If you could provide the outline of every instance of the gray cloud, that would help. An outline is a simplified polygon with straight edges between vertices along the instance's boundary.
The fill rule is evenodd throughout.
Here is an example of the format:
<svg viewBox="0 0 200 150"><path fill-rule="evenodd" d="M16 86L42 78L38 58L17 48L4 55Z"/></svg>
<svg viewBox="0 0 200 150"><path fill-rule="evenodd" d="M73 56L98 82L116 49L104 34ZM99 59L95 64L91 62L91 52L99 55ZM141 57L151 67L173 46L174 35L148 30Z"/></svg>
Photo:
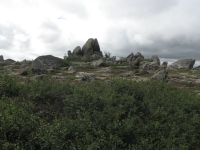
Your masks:
<svg viewBox="0 0 200 150"><path fill-rule="evenodd" d="M139 0L141 1L135 0L128 0L124 1L118 0L110 0L105 3L101 3L103 2L99 1L99 7L104 10L102 11L106 17L109 17L109 19L113 19L115 20L127 18L130 19L130 18L143 19L149 17L155 16L161 13L167 12L168 11L176 6L177 6L177 0L166 0L168 1L160 0L150 0L152 1L144 0Z"/></svg>
<svg viewBox="0 0 200 150"><path fill-rule="evenodd" d="M34 40L38 42L38 48L42 47L45 54L47 52L53 55L63 56L68 50L72 50L78 45L82 47L88 38L97 38L99 42L102 51L108 51L117 56L126 56L131 53L141 52L144 56L149 57L153 55L157 55L161 58L171 59L192 58L199 60L200 40L200 34L199 29L200 21L199 17L200 11L200 0L194 0L186 1L180 0L116 0L105 0L107 1L97 0L93 1L89 0L76 0L72 1L68 0L58 0L60 1L47 0L42 2L38 0L34 5L34 8L38 8L37 5L45 6L47 6L47 11L51 8L54 13L46 12L45 22L40 22L41 25L33 37L37 37L39 39ZM16 32L27 37L27 40L23 41L18 41L18 47L28 48L32 41L31 41L25 31L14 25L6 26L0 24L0 49L7 50L12 49L16 40ZM29 0L25 5L29 6L31 1ZM63 21L57 19L67 19ZM39 20L44 20L44 18L40 18Z"/></svg>

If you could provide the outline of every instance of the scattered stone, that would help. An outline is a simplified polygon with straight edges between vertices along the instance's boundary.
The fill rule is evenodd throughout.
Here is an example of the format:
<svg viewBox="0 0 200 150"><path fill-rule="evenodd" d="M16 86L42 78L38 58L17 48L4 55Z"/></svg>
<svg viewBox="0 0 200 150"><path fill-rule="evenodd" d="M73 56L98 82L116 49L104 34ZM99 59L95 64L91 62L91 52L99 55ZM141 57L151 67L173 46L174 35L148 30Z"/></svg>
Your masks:
<svg viewBox="0 0 200 150"><path fill-rule="evenodd" d="M30 78L31 82L33 80L41 79L40 80L44 78L45 76L45 74L40 74L42 75L37 75Z"/></svg>
<svg viewBox="0 0 200 150"><path fill-rule="evenodd" d="M158 80L167 81L167 83L170 79L167 71L166 70L162 70L160 71L159 71L153 75L150 79L153 80Z"/></svg>
<svg viewBox="0 0 200 150"><path fill-rule="evenodd" d="M71 66L68 68L68 72L73 73L74 73L78 71L77 67L73 66Z"/></svg>
<svg viewBox="0 0 200 150"><path fill-rule="evenodd" d="M89 82L94 81L94 77L93 79L90 75L85 75L82 77L82 81L84 81Z"/></svg>
<svg viewBox="0 0 200 150"><path fill-rule="evenodd" d="M91 76L95 74L93 73L81 72L77 72L76 77L77 78L81 78L86 75L90 75Z"/></svg>
<svg viewBox="0 0 200 150"><path fill-rule="evenodd" d="M77 46L73 51L73 55L78 56L82 56L82 51L80 46Z"/></svg>
<svg viewBox="0 0 200 150"><path fill-rule="evenodd" d="M195 62L195 60L193 59L181 59L183 60L179 60L173 63L169 66L168 67L167 69L173 70L180 69L192 69Z"/></svg>
<svg viewBox="0 0 200 150"><path fill-rule="evenodd" d="M96 67L105 66L105 61L102 59L98 59L100 60L95 60L90 63L92 65L90 66Z"/></svg>

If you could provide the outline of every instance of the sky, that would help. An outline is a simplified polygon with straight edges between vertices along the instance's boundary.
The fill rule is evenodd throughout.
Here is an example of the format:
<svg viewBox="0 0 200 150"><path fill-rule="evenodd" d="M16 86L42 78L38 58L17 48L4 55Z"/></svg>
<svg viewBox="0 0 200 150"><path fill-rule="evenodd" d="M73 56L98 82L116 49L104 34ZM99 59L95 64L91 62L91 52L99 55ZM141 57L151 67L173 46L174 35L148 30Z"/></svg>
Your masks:
<svg viewBox="0 0 200 150"><path fill-rule="evenodd" d="M97 38L102 52L110 52L112 56L125 57L132 53L141 52L147 59L153 55L157 55L161 60L165 60L170 62L187 58L192 58L196 60L196 64L200 64L200 0L0 0L0 54L6 59L10 58L18 61L26 59L31 60L42 55L53 55L62 58L69 50L73 51L76 46L83 46L89 38Z"/></svg>

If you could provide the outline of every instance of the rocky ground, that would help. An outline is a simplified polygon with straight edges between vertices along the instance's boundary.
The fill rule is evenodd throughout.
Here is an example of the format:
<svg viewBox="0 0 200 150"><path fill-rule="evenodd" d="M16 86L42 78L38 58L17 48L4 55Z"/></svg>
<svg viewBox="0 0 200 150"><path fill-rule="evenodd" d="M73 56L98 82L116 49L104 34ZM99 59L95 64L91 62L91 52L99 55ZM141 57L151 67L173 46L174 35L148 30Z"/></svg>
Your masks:
<svg viewBox="0 0 200 150"><path fill-rule="evenodd" d="M144 63L140 62L141 66L140 64L137 68L132 68L131 63L126 61L120 63L116 61L109 61L98 62L99 61L87 62L89 63L75 61L71 61L69 65L64 66L55 68L51 67L42 71L34 72L33 69L33 61L12 62L14 61L4 61L0 62L0 74L6 73L10 75L14 76L18 78L19 82L23 82L28 79L29 80L35 80L40 79L47 75L51 76L56 80L60 80L68 82L81 83L86 81L103 80L106 82L110 82L113 79L123 79L132 80L137 82L158 79L177 85L180 89L187 89L194 92L200 96L200 71L196 68L169 69L169 67L163 67L161 66L155 69L148 69L145 73L141 73L144 69ZM161 75L161 79L157 73ZM103 66L99 65L103 63ZM154 61L150 62L151 63ZM156 78L155 77L156 74Z"/></svg>

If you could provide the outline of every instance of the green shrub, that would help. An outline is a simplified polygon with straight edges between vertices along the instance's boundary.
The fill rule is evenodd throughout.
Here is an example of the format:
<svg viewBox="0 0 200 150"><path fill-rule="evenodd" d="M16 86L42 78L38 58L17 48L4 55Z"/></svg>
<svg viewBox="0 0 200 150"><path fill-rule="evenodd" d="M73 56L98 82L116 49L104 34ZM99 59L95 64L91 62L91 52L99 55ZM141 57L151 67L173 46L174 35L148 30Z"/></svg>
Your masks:
<svg viewBox="0 0 200 150"><path fill-rule="evenodd" d="M7 88L7 91L2 92L0 103L0 149L117 149L121 150L128 149L186 149L193 150L199 148L200 128L200 98L187 91L179 89L169 83L159 82L133 82L129 80L113 80L108 83L101 81L88 82L79 84L65 82L61 82L48 76L41 80L28 81L15 87L10 83L17 84L16 80L7 76L2 76L1 81L2 85L10 85L11 89ZM12 98L6 98L4 95Z"/></svg>
<svg viewBox="0 0 200 150"><path fill-rule="evenodd" d="M15 103L13 99L5 98L7 97L2 97L0 100L0 149L2 150L13 149L17 150L28 149L32 149L36 146L34 141L37 133L37 129L39 128L40 124L40 120L36 117L28 112L26 109L19 105Z"/></svg>
<svg viewBox="0 0 200 150"><path fill-rule="evenodd" d="M13 76L9 76L6 74L0 74L0 98L4 95L8 97L12 97L20 95L19 94L20 88L20 84L17 82L15 77Z"/></svg>

